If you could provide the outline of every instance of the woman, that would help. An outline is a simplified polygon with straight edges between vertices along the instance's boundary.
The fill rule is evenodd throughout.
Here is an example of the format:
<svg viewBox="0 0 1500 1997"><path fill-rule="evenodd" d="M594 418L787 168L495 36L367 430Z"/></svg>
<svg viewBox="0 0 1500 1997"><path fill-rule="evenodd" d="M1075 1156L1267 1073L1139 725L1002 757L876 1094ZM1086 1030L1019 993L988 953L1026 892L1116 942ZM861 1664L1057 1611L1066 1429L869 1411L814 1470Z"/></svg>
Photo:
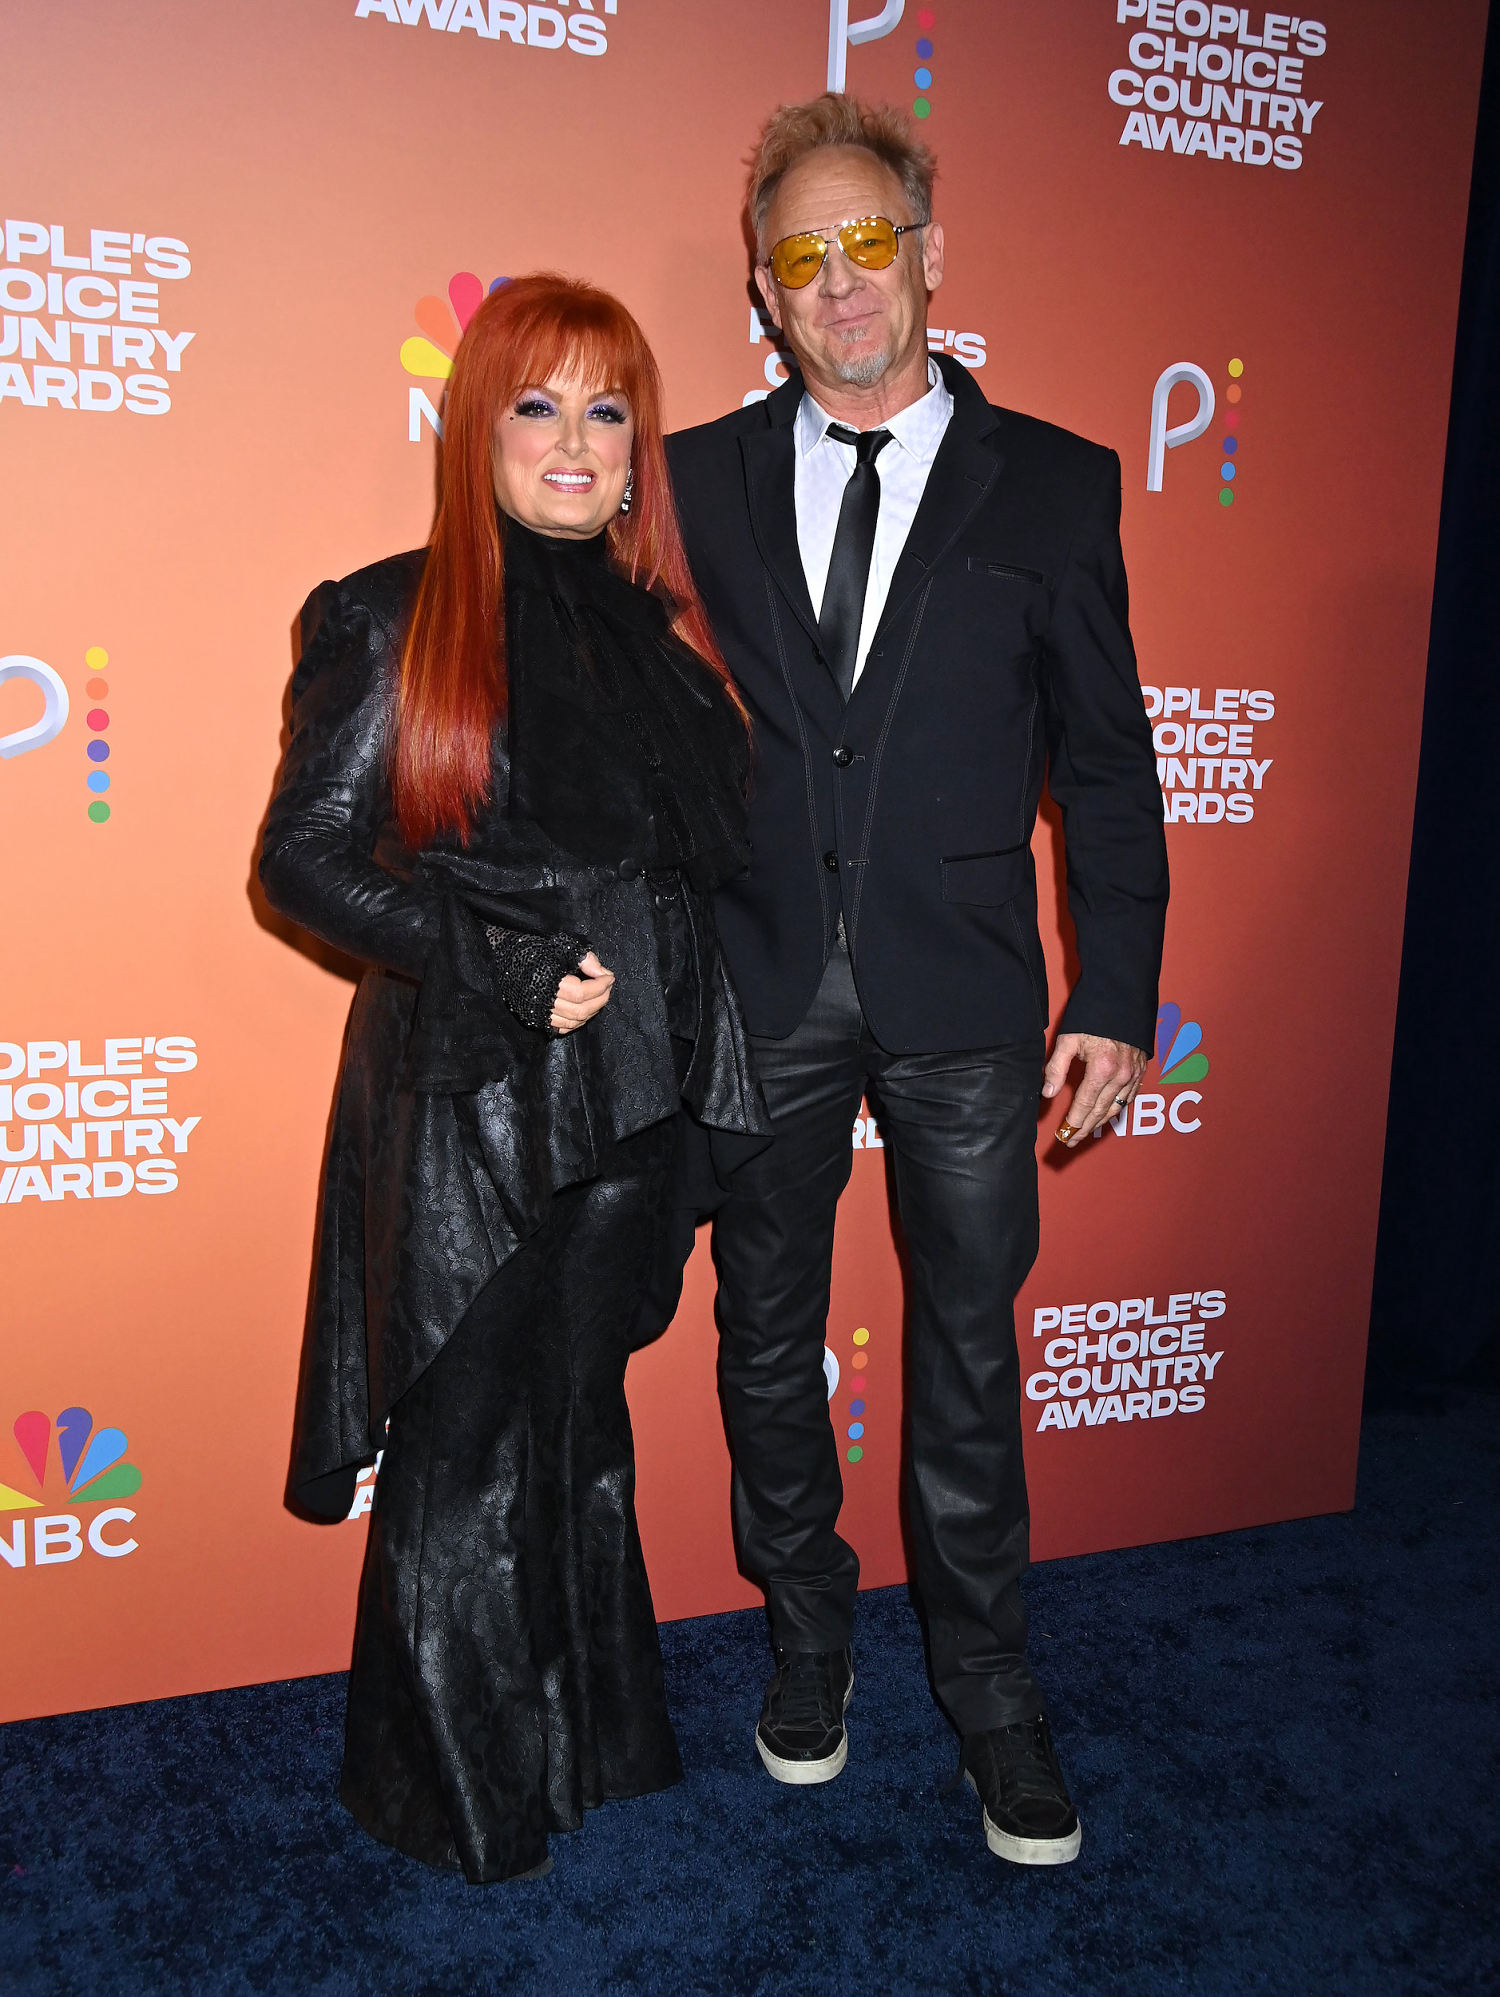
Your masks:
<svg viewBox="0 0 1500 1997"><path fill-rule="evenodd" d="M665 471L657 369L639 328L618 301L587 285L541 274L510 282L480 306L460 346L448 395L439 508L428 546L316 590L305 609L291 743L266 828L260 875L273 906L368 965L353 1004L322 1191L316 1283L294 1448L294 1495L324 1516L347 1512L357 1469L383 1447L359 1605L341 1796L375 1836L478 1883L546 1870L548 1832L579 1827L583 1809L679 1780L652 1605L636 1529L624 1365L666 1218L679 1105L710 1129L751 1134L767 1129L739 1013L720 959L706 891L745 866L746 728L687 571Z"/></svg>

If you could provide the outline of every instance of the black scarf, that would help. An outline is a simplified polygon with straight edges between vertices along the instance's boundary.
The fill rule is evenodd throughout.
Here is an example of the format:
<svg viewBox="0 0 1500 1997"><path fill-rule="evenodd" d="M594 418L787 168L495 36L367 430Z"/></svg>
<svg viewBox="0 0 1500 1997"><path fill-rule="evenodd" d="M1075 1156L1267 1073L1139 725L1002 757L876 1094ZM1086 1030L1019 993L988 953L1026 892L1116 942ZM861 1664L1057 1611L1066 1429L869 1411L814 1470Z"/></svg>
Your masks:
<svg viewBox="0 0 1500 1997"><path fill-rule="evenodd" d="M746 731L715 673L670 631L668 608L659 597L625 579L609 564L605 533L584 542L543 536L502 515L506 588L508 814L535 822L562 850L586 863L680 870L702 891L745 871L749 858L745 797L749 763Z"/></svg>

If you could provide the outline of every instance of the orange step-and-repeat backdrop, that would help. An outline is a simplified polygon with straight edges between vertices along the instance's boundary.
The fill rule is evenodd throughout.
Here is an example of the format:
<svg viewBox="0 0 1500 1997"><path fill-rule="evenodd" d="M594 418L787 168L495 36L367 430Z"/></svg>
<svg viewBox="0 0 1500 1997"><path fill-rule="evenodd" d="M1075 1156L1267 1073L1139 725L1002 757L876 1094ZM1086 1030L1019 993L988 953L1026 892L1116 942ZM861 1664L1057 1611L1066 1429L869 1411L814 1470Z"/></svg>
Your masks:
<svg viewBox="0 0 1500 1997"><path fill-rule="evenodd" d="M676 425L710 418L784 377L751 298L739 213L745 152L766 111L840 75L856 93L909 106L937 151L951 276L933 300L932 343L973 367L986 394L1119 448L1142 680L1154 722L1175 886L1155 1062L1134 1108L1080 1156L1044 1151L1044 1249L1019 1309L1037 1553L1052 1556L1338 1508L1350 1504L1460 257L1485 0L1320 0L1321 20L1196 0L853 0L617 0L73 1L10 20L0 179L0 803L4 972L0 993L0 1719L336 1668L346 1661L363 1527L302 1524L281 1505L319 1166L351 972L269 916L252 883L253 847L279 753L295 611L310 587L426 537L447 358L476 299L499 277L549 265L618 291L656 344ZM663 1616L755 1600L733 1565L706 1251L701 1243L677 1324L631 1366L643 1535ZM873 1584L900 1578L901 1297L878 1130L861 1118L839 1240L827 1372L846 1468L846 1525ZM1059 995L1071 945L1049 901L1045 927ZM1061 878L1054 826L1037 833L1045 880Z"/></svg>

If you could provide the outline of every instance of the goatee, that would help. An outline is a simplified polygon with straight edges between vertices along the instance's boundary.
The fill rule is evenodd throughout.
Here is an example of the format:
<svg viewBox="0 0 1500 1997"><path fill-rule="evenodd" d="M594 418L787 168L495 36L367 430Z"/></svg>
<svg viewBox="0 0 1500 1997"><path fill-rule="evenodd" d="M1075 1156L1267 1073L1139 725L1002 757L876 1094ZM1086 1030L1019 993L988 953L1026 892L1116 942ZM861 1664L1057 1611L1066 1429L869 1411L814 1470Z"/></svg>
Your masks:
<svg viewBox="0 0 1500 1997"><path fill-rule="evenodd" d="M834 362L834 371L839 380L849 385L868 387L875 385L889 368L891 356L887 350L881 350L858 359Z"/></svg>

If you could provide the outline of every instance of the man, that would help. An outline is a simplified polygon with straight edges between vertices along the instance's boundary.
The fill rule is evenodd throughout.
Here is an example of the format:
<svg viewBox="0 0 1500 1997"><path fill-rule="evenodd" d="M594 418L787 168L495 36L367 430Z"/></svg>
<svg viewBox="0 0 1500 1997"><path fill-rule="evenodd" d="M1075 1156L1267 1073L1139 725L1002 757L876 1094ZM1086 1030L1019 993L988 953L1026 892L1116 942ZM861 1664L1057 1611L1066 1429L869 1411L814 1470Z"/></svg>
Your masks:
<svg viewBox="0 0 1500 1997"><path fill-rule="evenodd" d="M1081 1838L1029 1664L1020 1587L1029 1542L1013 1300L1037 1253L1036 1106L1083 1064L1058 1140L1076 1148L1135 1090L1153 1035L1167 882L1161 802L1128 628L1116 455L1049 425L989 405L962 365L928 358L927 303L943 277L943 230L930 217L934 160L897 116L834 94L776 113L763 132L749 183L760 293L801 372L763 402L670 440L673 474L693 571L754 725L753 866L717 903L724 945L746 1011L776 1136L738 1171L716 1220L722 1388L734 1464L733 1509L742 1563L767 1588L777 1664L756 1736L765 1768L784 1783L826 1782L845 1766L857 1557L836 1531L843 1487L822 1369L836 1203L851 1169L851 1125L866 1091L878 1107L910 1258L907 1505L934 1687L957 1731L991 1850L1023 1864L1065 1863ZM1044 1071L1048 1010L1029 841L1044 773L1062 813L1081 972Z"/></svg>

